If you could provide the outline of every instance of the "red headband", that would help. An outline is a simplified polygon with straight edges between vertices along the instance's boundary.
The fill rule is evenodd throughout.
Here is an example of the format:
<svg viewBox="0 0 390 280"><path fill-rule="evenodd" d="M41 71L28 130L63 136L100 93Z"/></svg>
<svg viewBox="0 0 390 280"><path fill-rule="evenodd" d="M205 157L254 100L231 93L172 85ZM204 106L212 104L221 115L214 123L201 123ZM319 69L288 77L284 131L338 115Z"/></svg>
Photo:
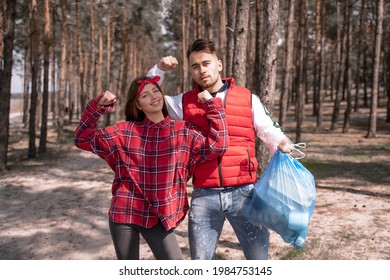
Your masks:
<svg viewBox="0 0 390 280"><path fill-rule="evenodd" d="M143 89L146 85L151 83L156 84L157 84L157 83L160 79L160 77L159 76L155 76L149 79L143 80L138 80L137 83L141 85L140 86L137 93L138 93L138 97L140 95Z"/></svg>

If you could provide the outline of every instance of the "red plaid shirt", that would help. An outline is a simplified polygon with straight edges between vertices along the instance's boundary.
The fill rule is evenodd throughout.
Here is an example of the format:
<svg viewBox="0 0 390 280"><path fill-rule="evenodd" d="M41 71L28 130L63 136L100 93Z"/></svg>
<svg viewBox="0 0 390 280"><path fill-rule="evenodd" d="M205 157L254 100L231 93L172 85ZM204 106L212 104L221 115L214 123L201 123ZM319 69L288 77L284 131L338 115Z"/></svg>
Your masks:
<svg viewBox="0 0 390 280"><path fill-rule="evenodd" d="M112 198L109 216L114 223L133 224L149 228L155 226L160 219L166 230L177 227L184 218L189 207L187 198L186 183L196 165L203 161L215 158L223 154L228 146L228 135L226 127L225 113L220 98L213 98L204 104L210 124L211 130L206 137L191 124L185 121L171 120L168 116L161 123L155 123L146 118L143 122L118 122L116 125L97 130L97 121L104 113L106 109L98 107L97 98L88 103L75 133L74 143L78 148L93 152L106 161L115 174L112 186Z"/></svg>

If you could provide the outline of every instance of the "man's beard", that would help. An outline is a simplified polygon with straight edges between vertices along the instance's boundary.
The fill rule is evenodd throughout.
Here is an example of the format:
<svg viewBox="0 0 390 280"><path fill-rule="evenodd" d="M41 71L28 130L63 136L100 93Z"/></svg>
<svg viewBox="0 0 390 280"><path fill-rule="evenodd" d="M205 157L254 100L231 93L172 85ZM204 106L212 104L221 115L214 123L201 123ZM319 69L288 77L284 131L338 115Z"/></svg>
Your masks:
<svg viewBox="0 0 390 280"><path fill-rule="evenodd" d="M211 81L203 83L200 84L203 90L208 89L214 86L217 82L217 79L216 81L212 81L211 79Z"/></svg>

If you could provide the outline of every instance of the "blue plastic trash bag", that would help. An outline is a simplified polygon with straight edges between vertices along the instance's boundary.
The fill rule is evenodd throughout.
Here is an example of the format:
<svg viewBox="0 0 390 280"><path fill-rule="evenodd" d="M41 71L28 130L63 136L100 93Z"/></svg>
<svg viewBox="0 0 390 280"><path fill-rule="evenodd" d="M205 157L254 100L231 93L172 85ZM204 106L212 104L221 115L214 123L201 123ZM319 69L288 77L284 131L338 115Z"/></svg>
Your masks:
<svg viewBox="0 0 390 280"><path fill-rule="evenodd" d="M247 208L246 215L247 219L252 223L259 226L264 226L274 231L280 235L286 243L291 243L297 249L302 248L305 242L307 234L309 222L313 212L316 199L316 193L314 177L297 159L293 158L288 154L277 150L273 156L269 164L259 180L256 182L253 197Z"/></svg>

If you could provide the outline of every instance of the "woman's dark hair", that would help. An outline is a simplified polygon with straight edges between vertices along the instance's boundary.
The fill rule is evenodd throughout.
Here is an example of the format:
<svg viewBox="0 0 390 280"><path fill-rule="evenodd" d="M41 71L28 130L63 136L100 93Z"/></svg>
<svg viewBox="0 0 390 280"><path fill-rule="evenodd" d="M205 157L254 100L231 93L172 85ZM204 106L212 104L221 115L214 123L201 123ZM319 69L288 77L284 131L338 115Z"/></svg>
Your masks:
<svg viewBox="0 0 390 280"><path fill-rule="evenodd" d="M216 50L215 46L213 42L207 39L202 39L202 38L194 41L188 46L187 51L187 59L189 59L190 54L193 52L205 51L211 53L211 54L215 53L219 58L219 56Z"/></svg>
<svg viewBox="0 0 390 280"><path fill-rule="evenodd" d="M145 76L141 76L134 79L131 84L128 91L126 105L125 104L125 109L126 121L143 121L145 117L145 113L141 110L138 109L136 105L137 103L138 94L138 90L140 86L141 85L136 82L139 80L146 80L151 78L146 76ZM163 98L163 106L162 110L164 117L168 116L168 112L167 107L165 102L165 98ZM160 86L156 83L155 82L155 85L159 90L163 95L163 93Z"/></svg>

